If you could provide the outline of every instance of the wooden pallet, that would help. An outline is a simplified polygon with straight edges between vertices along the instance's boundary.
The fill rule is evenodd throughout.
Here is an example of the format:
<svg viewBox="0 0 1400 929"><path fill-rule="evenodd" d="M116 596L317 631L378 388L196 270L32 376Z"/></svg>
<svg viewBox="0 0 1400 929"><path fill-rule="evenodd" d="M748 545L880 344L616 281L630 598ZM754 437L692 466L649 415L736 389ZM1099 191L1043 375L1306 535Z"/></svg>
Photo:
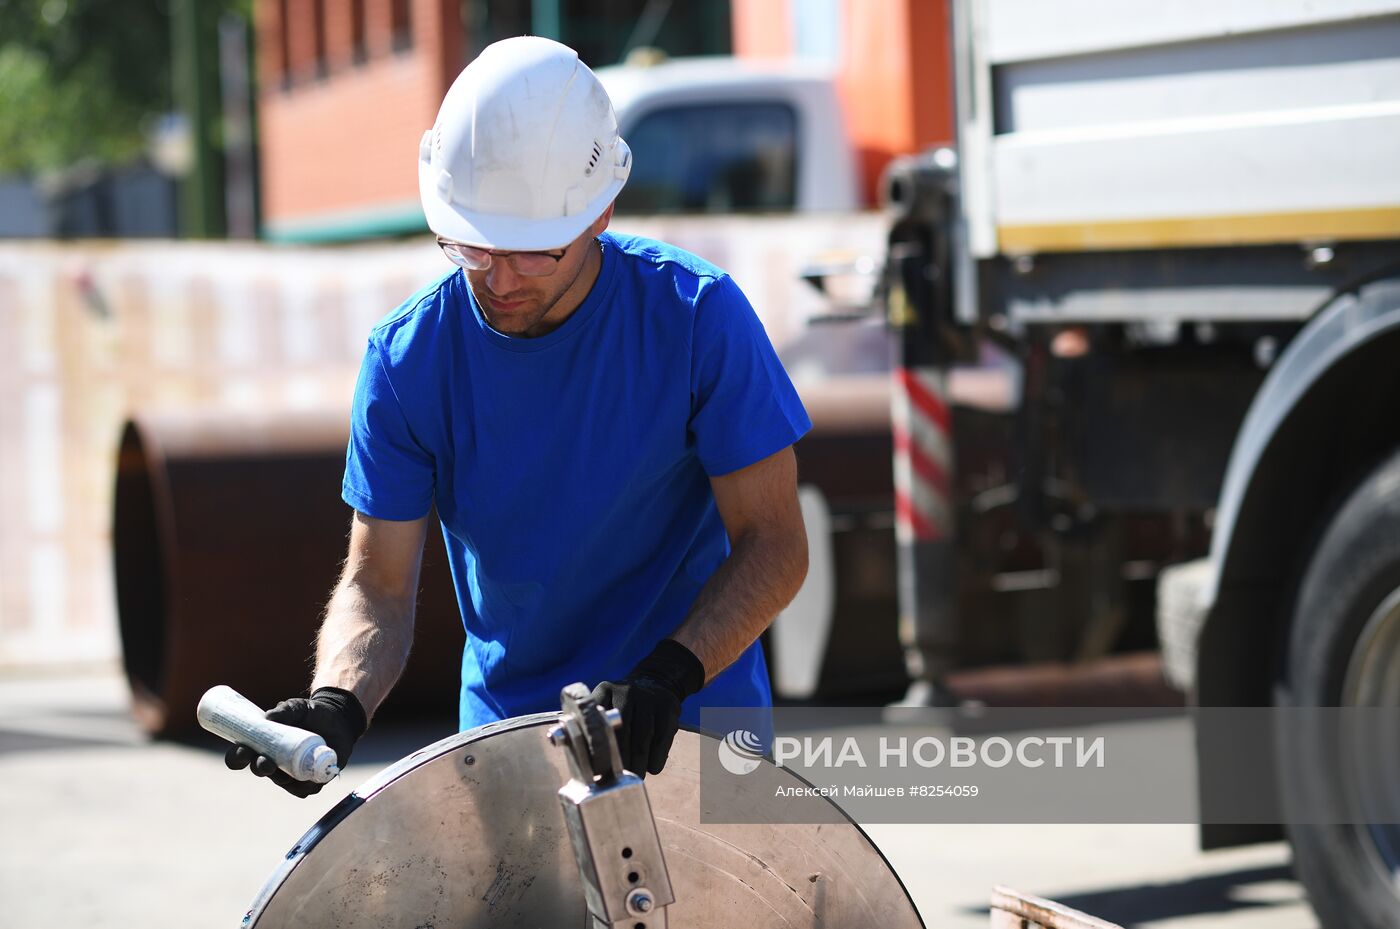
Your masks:
<svg viewBox="0 0 1400 929"><path fill-rule="evenodd" d="M1119 926L1069 908L1055 902L1026 894L1004 887L995 887L991 902L991 929L1123 929Z"/></svg>

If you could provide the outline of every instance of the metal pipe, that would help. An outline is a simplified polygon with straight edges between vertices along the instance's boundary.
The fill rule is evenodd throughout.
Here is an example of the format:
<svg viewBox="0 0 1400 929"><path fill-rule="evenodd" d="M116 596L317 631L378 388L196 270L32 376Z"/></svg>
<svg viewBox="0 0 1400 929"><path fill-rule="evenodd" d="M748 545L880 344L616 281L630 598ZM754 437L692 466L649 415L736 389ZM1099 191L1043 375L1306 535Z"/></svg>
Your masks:
<svg viewBox="0 0 1400 929"><path fill-rule="evenodd" d="M198 699L213 684L227 683L263 706L306 690L314 639L322 610L343 560L351 512L338 496L349 429L344 417L321 415L142 415L125 425L119 450L113 529L115 579L124 668L131 688L133 713L144 730L160 737L193 732ZM456 711L463 634L439 533L430 533L424 557L414 648L402 680L379 715L413 712L445 717Z"/></svg>
<svg viewBox="0 0 1400 929"><path fill-rule="evenodd" d="M213 685L226 683L264 707L304 691L309 682L316 629L345 554L351 510L339 499L349 427L344 415L314 414L141 414L126 424L121 440L116 480L113 544L119 626L134 715L144 730L161 737L195 732L197 701ZM835 384L804 388L804 398L816 426L797 448L801 480L819 485L837 512L888 511L890 505L888 389ZM424 555L414 645L407 669L377 716L412 713L451 718L457 705L463 632L440 532L430 531ZM851 591L837 606L868 631L875 612L891 612L892 575L884 547L841 546L843 563L866 582L846 585ZM891 664L881 642L860 669ZM869 591L871 574L882 579Z"/></svg>

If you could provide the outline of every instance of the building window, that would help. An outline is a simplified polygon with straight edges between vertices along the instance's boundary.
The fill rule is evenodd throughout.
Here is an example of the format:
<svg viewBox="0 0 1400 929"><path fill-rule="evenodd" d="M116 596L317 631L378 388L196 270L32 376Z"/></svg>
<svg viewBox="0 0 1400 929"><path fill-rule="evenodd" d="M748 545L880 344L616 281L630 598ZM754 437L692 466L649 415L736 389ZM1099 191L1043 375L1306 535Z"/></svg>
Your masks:
<svg viewBox="0 0 1400 929"><path fill-rule="evenodd" d="M352 64L364 64L368 60L366 29L365 0L350 0L351 56Z"/></svg>
<svg viewBox="0 0 1400 929"><path fill-rule="evenodd" d="M530 34L553 38L574 48L592 68L621 62L636 46L658 47L672 57L729 54L732 48L730 0L694 0L682 3L671 0L479 0L462 0L463 18L468 25L464 47L472 59L487 45L507 37Z"/></svg>
<svg viewBox="0 0 1400 929"><path fill-rule="evenodd" d="M279 85L282 90L288 90L293 82L291 70L291 55L289 17L289 0L277 0L277 44L276 48L279 72Z"/></svg>
<svg viewBox="0 0 1400 929"><path fill-rule="evenodd" d="M395 51L401 51L411 48L413 44L412 28L410 8L410 0L391 0L391 16L392 46Z"/></svg>
<svg viewBox="0 0 1400 929"><path fill-rule="evenodd" d="M687 213L781 212L794 210L796 198L797 117L790 105L773 102L739 102L669 107L649 112L623 134L633 152L633 170L617 201L619 213Z"/></svg>
<svg viewBox="0 0 1400 929"><path fill-rule="evenodd" d="M325 0L312 0L312 19L314 58L313 75L318 79L327 77L328 71L326 23L325 6Z"/></svg>

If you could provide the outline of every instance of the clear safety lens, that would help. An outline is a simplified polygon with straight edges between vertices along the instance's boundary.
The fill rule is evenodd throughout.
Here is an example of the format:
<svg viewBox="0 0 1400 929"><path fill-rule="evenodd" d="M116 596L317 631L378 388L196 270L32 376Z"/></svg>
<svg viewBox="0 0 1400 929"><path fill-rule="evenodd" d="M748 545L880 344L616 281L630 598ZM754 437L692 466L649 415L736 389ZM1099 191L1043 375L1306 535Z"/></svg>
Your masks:
<svg viewBox="0 0 1400 929"><path fill-rule="evenodd" d="M438 243L446 255L454 264L471 271L480 271L488 269L494 260L503 260L508 262L515 272L523 276L547 276L555 271L564 252L496 252L439 238Z"/></svg>

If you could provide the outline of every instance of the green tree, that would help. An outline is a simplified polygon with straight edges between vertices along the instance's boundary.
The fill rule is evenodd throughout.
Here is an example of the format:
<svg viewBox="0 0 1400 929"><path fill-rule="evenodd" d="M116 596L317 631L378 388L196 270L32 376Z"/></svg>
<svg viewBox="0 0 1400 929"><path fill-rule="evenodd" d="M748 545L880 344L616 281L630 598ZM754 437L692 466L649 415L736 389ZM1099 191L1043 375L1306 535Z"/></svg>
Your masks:
<svg viewBox="0 0 1400 929"><path fill-rule="evenodd" d="M144 151L151 121L172 108L170 8L168 0L0 0L0 173L31 172L60 169L86 159L112 164L130 161ZM199 0L249 15L252 0ZM216 54L211 47L200 54Z"/></svg>

